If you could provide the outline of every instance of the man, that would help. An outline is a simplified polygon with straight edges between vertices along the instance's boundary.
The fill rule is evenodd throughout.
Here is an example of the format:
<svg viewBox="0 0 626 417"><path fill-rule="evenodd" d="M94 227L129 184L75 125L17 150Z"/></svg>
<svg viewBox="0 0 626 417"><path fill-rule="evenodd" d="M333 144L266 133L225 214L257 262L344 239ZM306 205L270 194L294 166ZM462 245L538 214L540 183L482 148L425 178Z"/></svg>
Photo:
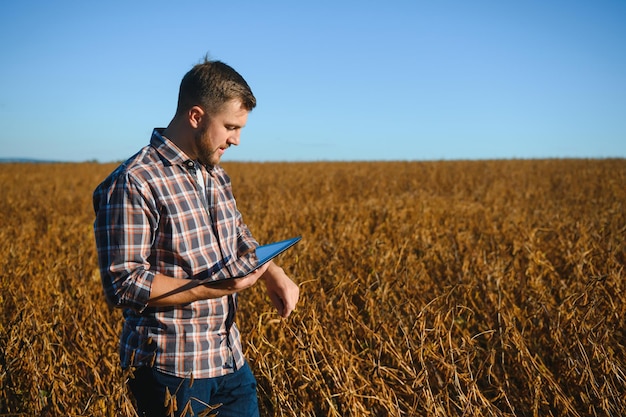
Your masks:
<svg viewBox="0 0 626 417"><path fill-rule="evenodd" d="M234 320L238 293L262 280L278 313L285 318L293 311L299 297L299 287L272 261L244 277L211 284L197 284L199 279L217 279L237 276L255 266L254 248L258 246L244 222L233 197L230 179L218 162L229 146L239 144L241 131L257 101L245 80L231 67L220 61L206 61L191 68L181 81L176 113L166 129L155 129L149 144L120 166L95 189L93 199L96 216L94 226L101 276L107 300L113 305L124 309L124 324L120 342L121 367L135 369L129 383L140 415L155 416L183 415L191 408L196 416L209 406L219 406L219 416L258 416L256 382L243 356L239 332Z"/></svg>

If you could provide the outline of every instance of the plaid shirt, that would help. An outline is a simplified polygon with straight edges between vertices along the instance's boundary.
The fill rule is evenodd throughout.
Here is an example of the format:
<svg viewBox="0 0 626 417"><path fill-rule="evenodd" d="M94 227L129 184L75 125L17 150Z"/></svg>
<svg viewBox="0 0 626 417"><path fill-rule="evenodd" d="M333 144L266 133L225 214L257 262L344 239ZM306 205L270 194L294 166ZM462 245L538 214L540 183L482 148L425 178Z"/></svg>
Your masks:
<svg viewBox="0 0 626 417"><path fill-rule="evenodd" d="M101 277L107 301L124 309L124 325L120 342L121 367L152 365L162 372L180 377L209 378L227 374L244 365L240 335L234 320L237 301L236 295L195 302L175 307L147 307L152 282L156 273L182 279L225 278L239 274L256 261L254 255L242 256L258 245L243 222L233 196L229 177L220 166L204 167L186 157L184 153L155 128L149 145L121 165L94 190L93 203L96 216L94 227ZM198 181L197 170L201 170L204 178L204 192Z"/></svg>

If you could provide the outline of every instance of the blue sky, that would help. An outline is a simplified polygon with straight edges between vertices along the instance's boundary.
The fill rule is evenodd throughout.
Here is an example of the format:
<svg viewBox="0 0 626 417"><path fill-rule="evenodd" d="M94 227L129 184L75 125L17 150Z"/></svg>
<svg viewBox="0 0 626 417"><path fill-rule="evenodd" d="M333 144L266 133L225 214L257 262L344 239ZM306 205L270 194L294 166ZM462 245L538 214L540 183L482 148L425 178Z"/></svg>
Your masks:
<svg viewBox="0 0 626 417"><path fill-rule="evenodd" d="M125 159L147 143L153 126L166 126L174 113L180 78L206 54L234 66L248 81L258 99L258 107L251 113L239 147L229 149L222 160L259 161L347 160L419 160L626 157L626 2L622 0L572 1L324 1L306 2L284 1L52 1L4 1L0 7L0 158L28 158L71 161L97 160L105 162Z"/></svg>

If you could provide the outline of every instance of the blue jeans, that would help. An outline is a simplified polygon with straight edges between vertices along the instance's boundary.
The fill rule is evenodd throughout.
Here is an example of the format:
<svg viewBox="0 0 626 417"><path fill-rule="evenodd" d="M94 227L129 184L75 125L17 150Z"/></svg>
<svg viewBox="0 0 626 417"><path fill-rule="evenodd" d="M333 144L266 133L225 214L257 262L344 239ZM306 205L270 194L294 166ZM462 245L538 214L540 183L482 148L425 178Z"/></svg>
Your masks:
<svg viewBox="0 0 626 417"><path fill-rule="evenodd" d="M135 378L129 380L129 387L135 398L137 405L137 410L140 417L170 417L164 404L166 387L171 395L176 396L177 410L173 415L182 417L191 413L181 414L189 401L195 416L206 409L206 404L213 406L221 404L212 414L218 412L219 417L259 417L259 412L257 398L256 381L247 362L244 366L233 373L220 377L204 379L195 379L190 387L190 379L177 377L165 374L151 368L145 367L139 368L134 372Z"/></svg>

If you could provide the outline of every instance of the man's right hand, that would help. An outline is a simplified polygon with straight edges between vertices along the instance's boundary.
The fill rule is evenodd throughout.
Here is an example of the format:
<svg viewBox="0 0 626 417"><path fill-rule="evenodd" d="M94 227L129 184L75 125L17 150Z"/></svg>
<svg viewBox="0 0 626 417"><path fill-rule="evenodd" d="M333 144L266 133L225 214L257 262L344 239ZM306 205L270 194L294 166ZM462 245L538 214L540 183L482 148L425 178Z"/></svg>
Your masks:
<svg viewBox="0 0 626 417"><path fill-rule="evenodd" d="M240 278L213 281L198 285L189 285L194 282L190 280L178 279L160 274L156 274L152 283L150 298L148 302L149 306L157 307L174 306L186 304L196 301L207 299L218 298L238 292L242 291L253 286L268 268L269 264L265 264L244 277Z"/></svg>

